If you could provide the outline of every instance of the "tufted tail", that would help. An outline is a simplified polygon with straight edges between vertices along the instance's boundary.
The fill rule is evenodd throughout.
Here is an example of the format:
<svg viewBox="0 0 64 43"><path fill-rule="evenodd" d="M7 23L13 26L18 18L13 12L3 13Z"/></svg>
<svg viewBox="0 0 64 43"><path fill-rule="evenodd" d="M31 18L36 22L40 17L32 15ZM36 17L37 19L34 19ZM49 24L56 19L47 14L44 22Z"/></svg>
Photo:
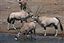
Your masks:
<svg viewBox="0 0 64 43"><path fill-rule="evenodd" d="M63 31L63 27L61 23L59 18L57 17L55 17L59 20L60 26L61 31Z"/></svg>

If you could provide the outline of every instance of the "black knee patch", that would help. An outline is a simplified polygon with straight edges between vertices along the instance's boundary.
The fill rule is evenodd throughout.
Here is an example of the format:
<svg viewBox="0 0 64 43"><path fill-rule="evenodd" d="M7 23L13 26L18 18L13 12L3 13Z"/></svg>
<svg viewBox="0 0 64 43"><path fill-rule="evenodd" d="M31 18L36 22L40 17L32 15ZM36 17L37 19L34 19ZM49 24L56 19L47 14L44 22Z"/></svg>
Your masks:
<svg viewBox="0 0 64 43"><path fill-rule="evenodd" d="M57 25L54 24L53 27L54 25L55 29L58 29Z"/></svg>
<svg viewBox="0 0 64 43"><path fill-rule="evenodd" d="M21 24L23 22L21 19Z"/></svg>
<svg viewBox="0 0 64 43"><path fill-rule="evenodd" d="M44 24L41 24L42 27L44 27Z"/></svg>
<svg viewBox="0 0 64 43"><path fill-rule="evenodd" d="M46 27L44 27L44 30L46 30Z"/></svg>
<svg viewBox="0 0 64 43"><path fill-rule="evenodd" d="M44 27L44 30L46 30L46 26L45 28L44 24L41 24L41 27Z"/></svg>
<svg viewBox="0 0 64 43"><path fill-rule="evenodd" d="M57 25L56 27L55 25L55 29L58 29Z"/></svg>

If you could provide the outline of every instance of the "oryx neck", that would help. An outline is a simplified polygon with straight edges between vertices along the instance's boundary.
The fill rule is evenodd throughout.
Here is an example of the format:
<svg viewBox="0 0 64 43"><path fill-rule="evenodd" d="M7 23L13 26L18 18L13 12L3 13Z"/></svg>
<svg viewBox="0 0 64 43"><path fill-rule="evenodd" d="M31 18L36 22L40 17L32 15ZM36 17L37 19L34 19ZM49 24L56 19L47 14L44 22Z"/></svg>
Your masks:
<svg viewBox="0 0 64 43"><path fill-rule="evenodd" d="M36 20L38 24L41 24L41 20L40 22L39 18L38 16Z"/></svg>

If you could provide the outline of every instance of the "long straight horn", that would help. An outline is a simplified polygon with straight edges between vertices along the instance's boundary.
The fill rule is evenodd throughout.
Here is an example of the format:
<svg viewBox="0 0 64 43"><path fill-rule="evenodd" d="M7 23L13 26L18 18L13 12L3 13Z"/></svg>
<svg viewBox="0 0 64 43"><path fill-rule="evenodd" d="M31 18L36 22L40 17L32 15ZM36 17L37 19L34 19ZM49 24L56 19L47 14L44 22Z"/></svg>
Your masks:
<svg viewBox="0 0 64 43"><path fill-rule="evenodd" d="M40 6L39 4L39 6L37 10L36 13L38 16L41 10Z"/></svg>
<svg viewBox="0 0 64 43"><path fill-rule="evenodd" d="M35 13L36 15L38 12L40 7L38 7Z"/></svg>
<svg viewBox="0 0 64 43"><path fill-rule="evenodd" d="M29 12L33 12L32 11L27 3L27 8Z"/></svg>

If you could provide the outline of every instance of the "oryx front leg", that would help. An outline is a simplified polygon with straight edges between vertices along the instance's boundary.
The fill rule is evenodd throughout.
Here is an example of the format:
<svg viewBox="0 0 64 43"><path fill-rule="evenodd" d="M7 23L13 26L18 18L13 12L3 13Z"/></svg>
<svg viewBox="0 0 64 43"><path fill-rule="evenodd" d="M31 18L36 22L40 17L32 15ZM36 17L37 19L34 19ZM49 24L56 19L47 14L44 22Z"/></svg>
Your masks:
<svg viewBox="0 0 64 43"><path fill-rule="evenodd" d="M46 30L44 30L44 36L46 36Z"/></svg>
<svg viewBox="0 0 64 43"><path fill-rule="evenodd" d="M21 33L19 32L15 37L15 38L13 39L18 40L19 37Z"/></svg>
<svg viewBox="0 0 64 43"><path fill-rule="evenodd" d="M19 32L17 35L17 37L19 37L21 33Z"/></svg>
<svg viewBox="0 0 64 43"><path fill-rule="evenodd" d="M13 23L13 27L16 31L16 29L14 25Z"/></svg>
<svg viewBox="0 0 64 43"><path fill-rule="evenodd" d="M44 36L46 36L46 27L44 27Z"/></svg>

